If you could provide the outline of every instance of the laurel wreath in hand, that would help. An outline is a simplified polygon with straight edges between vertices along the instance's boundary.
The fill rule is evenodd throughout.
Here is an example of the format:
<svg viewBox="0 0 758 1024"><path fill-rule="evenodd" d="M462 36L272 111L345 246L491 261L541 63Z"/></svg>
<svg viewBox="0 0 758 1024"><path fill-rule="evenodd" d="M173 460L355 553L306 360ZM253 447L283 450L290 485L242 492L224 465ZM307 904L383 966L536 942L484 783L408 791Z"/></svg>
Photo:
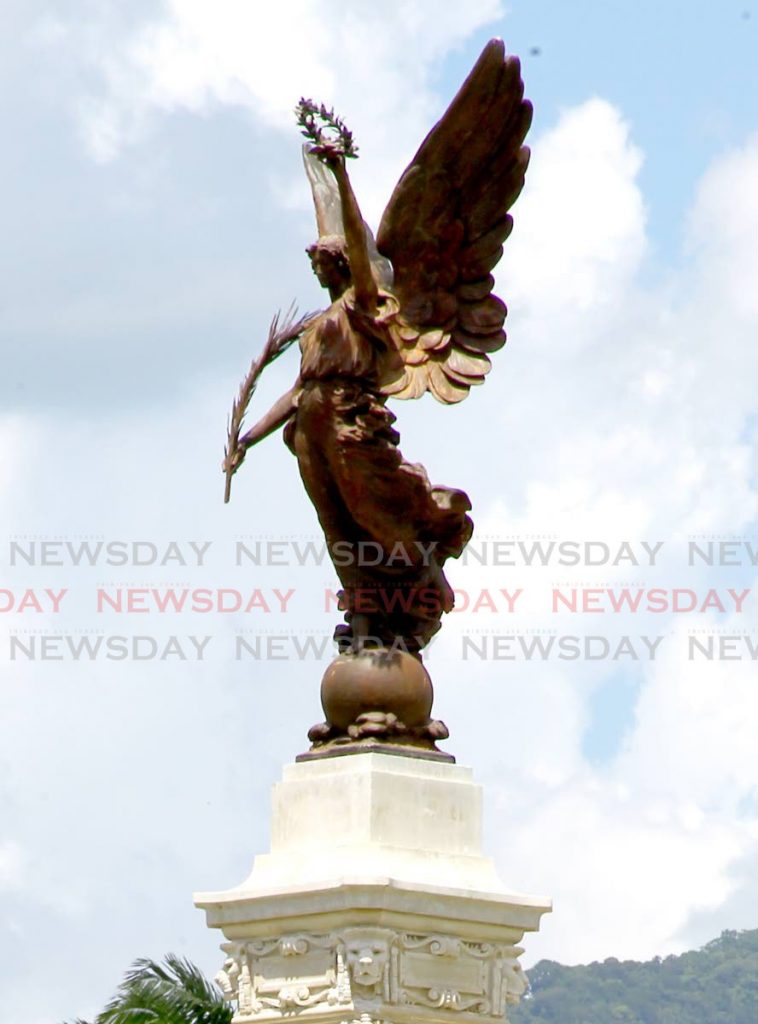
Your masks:
<svg viewBox="0 0 758 1024"><path fill-rule="evenodd" d="M359 153L354 141L352 133L347 127L342 119L336 116L333 109L328 109L324 104L318 105L311 99L302 98L294 111L303 136L312 143L312 151L316 156L331 157L339 155L346 158L355 158Z"/></svg>

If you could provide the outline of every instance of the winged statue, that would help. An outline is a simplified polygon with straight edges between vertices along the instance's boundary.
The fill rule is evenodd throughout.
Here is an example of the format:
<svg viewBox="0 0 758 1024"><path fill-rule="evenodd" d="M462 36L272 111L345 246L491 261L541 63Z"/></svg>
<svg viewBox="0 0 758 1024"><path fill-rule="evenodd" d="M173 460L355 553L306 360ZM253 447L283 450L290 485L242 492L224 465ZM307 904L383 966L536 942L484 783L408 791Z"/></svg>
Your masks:
<svg viewBox="0 0 758 1024"><path fill-rule="evenodd" d="M313 743L390 741L431 747L447 731L428 717L432 697L419 699L420 687L432 693L419 654L453 606L453 592L443 572L446 560L460 555L471 535L470 502L463 490L431 484L423 467L403 458L388 399L417 399L429 393L442 404L460 403L491 371L491 356L504 346L506 306L493 292L493 272L513 225L509 210L522 189L530 152L523 144L532 116L516 57L506 56L502 40L490 41L443 116L426 137L392 193L374 238L362 216L348 176L346 161L356 153L351 133L332 112L303 99L297 112L307 142L303 154L315 204L319 238L307 251L317 278L330 295L330 306L321 312L280 326L275 319L263 357L254 364L234 407L224 465L228 484L250 448L281 426L319 520L341 587L339 598L345 620L335 632L341 656L327 671L321 691L328 722L311 730ZM300 346L300 371L293 385L250 430L240 434L242 416L261 369L296 339ZM340 690L340 699L328 708L330 688Z"/></svg>

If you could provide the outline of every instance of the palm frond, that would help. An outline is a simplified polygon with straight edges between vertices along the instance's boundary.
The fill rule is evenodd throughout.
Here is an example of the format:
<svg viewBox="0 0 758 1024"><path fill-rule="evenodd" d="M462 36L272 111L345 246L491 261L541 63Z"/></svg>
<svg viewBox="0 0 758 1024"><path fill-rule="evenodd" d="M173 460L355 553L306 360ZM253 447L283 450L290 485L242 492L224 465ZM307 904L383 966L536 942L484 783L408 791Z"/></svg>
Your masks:
<svg viewBox="0 0 758 1024"><path fill-rule="evenodd" d="M230 1024L234 1012L216 989L190 961L174 954L168 954L162 963L146 958L139 958L128 970L116 994L98 1017L96 1024Z"/></svg>
<svg viewBox="0 0 758 1024"><path fill-rule="evenodd" d="M309 313L300 318L296 318L296 308L293 304L282 319L280 311L275 315L271 323L266 343L260 356L253 360L247 374L241 383L238 394L233 403L231 413L227 425L227 443L224 450L224 463L226 467L224 502L229 502L232 477L244 457L244 451L240 451L240 434L246 413L263 370L272 363L298 339L315 314ZM240 457L239 462L235 462L234 456L239 452Z"/></svg>

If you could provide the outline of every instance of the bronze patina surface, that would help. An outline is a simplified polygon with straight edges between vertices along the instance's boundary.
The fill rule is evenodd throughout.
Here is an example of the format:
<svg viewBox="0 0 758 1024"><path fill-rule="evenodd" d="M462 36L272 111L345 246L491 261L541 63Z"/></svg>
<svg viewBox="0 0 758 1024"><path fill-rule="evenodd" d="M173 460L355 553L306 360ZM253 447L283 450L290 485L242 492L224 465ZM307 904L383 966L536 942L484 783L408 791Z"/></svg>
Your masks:
<svg viewBox="0 0 758 1024"><path fill-rule="evenodd" d="M419 398L429 392L442 404L460 403L490 372L490 355L504 346L506 306L493 292L493 271L513 223L508 211L522 190L529 154L523 142L531 121L532 107L524 98L518 59L506 56L502 40L491 40L442 118L426 137L392 194L374 240L362 217L346 170L346 160L357 153L351 134L331 112L304 99L297 110L306 139L305 162L316 205L319 239L308 251L314 271L332 299L328 309L280 329L275 321L264 356L252 367L233 412L224 467L228 486L247 450L281 426L319 520L341 585L340 600L345 620L334 632L341 654L327 671L321 691L326 721L309 732L315 752L382 744L436 753L435 740L448 736L444 725L431 719L432 688L420 654L453 606L453 592L443 571L447 558L458 558L471 535L470 502L463 490L431 484L423 467L403 458L388 399ZM296 338L301 348L300 371L291 389L245 434L240 435L241 417L262 368Z"/></svg>

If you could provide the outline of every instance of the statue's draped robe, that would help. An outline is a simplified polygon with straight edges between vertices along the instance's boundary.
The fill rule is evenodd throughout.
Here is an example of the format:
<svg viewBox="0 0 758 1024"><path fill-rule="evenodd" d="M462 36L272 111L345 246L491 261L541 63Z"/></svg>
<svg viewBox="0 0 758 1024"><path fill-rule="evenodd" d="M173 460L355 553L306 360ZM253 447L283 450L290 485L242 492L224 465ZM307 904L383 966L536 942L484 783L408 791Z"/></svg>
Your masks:
<svg viewBox="0 0 758 1024"><path fill-rule="evenodd" d="M402 644L415 651L438 630L441 612L451 610L454 597L441 569L447 557L458 557L471 535L470 502L463 491L431 485L422 466L406 462L398 448L399 434L393 427L395 416L385 407L386 397L380 390L382 380L392 376L397 357L387 326L395 301L391 295L380 293L377 317L369 317L358 308L351 288L318 317L301 337L301 381L296 410L285 431L285 441L297 457L303 482L316 511L343 589L341 599L349 626L338 627L338 635L350 639L353 614L367 614L369 634L385 644Z"/></svg>

